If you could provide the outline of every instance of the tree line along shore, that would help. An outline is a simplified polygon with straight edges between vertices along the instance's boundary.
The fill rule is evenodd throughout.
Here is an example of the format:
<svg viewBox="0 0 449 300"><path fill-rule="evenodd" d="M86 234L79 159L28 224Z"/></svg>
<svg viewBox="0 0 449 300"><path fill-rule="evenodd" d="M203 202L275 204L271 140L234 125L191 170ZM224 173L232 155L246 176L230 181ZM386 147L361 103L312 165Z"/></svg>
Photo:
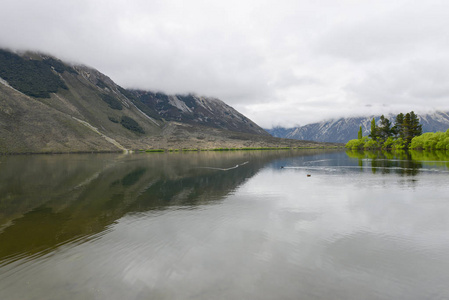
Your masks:
<svg viewBox="0 0 449 300"><path fill-rule="evenodd" d="M362 136L362 127L360 126L357 139L347 141L346 148L356 150L364 150L375 149L390 150L388 149L397 150L411 149L420 150L449 150L449 129L445 132L431 132L423 133L419 118L417 114L412 111L408 113L399 113L392 122L382 114L377 124L374 117L371 122L370 134L367 136Z"/></svg>

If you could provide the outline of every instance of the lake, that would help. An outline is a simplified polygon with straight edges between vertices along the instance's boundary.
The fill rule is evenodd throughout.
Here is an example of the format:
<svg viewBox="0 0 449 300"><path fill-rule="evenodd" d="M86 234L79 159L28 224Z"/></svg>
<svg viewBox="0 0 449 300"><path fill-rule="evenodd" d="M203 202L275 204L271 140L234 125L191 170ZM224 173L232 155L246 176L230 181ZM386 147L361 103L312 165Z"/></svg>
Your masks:
<svg viewBox="0 0 449 300"><path fill-rule="evenodd" d="M444 153L390 154L316 150L289 151L246 151L132 154L32 155L0 157L0 299L321 299L449 299L449 157Z"/></svg>

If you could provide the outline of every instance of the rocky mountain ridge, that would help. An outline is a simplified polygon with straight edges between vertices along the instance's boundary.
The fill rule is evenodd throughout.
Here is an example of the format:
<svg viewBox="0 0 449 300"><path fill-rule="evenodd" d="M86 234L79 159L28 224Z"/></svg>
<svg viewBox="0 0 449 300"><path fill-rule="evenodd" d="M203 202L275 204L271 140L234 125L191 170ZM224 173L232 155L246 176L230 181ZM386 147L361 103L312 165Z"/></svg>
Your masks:
<svg viewBox="0 0 449 300"><path fill-rule="evenodd" d="M129 91L141 102L158 113L160 117L167 121L172 121L185 123L193 125L201 125L241 132L256 134L267 135L267 132L252 121L240 113L217 98L203 97L194 94L182 95L169 95L147 91L135 90Z"/></svg>

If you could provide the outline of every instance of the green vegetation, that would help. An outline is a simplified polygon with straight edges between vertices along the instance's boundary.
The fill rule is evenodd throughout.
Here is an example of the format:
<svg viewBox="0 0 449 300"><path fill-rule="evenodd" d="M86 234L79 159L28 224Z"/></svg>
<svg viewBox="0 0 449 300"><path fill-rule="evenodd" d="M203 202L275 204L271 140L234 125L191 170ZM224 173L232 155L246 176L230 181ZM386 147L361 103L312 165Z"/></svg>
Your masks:
<svg viewBox="0 0 449 300"><path fill-rule="evenodd" d="M319 146L315 147L251 147L231 148L218 148L208 149L205 151L237 151L244 150L242 151L255 150L291 150L312 149L336 149L341 148L343 147L335 146L324 146L318 147Z"/></svg>
<svg viewBox="0 0 449 300"><path fill-rule="evenodd" d="M371 128L369 137L373 139L374 140L376 139L377 135L377 128L375 119L373 118L371 122Z"/></svg>
<svg viewBox="0 0 449 300"><path fill-rule="evenodd" d="M130 117L126 116L122 116L120 123L121 125L127 129L135 132L144 134L145 132L141 126L133 119Z"/></svg>
<svg viewBox="0 0 449 300"><path fill-rule="evenodd" d="M425 133L412 139L410 147L411 149L432 150L449 150L449 129L445 132L433 132Z"/></svg>
<svg viewBox="0 0 449 300"><path fill-rule="evenodd" d="M363 138L362 127L361 125L358 132L358 139L361 140Z"/></svg>
<svg viewBox="0 0 449 300"><path fill-rule="evenodd" d="M123 105L121 103L118 99L107 94L101 94L100 96L103 101L107 103L110 108L117 110L121 110L123 109Z"/></svg>
<svg viewBox="0 0 449 300"><path fill-rule="evenodd" d="M334 147L253 147L231 148L216 148L208 149L192 148L170 149L146 149L148 150L141 149L138 151L143 152L178 152L205 151L218 151L216 152L224 151L222 152L231 151L248 151L271 150L292 150L315 149L337 149L342 147L338 147L332 146Z"/></svg>
<svg viewBox="0 0 449 300"><path fill-rule="evenodd" d="M378 126L376 124L374 117L371 123L371 131L369 137L361 137L360 130L358 136L360 138L351 140L346 144L346 148L355 150L368 149L396 149L439 150L449 150L449 129L445 132L431 132L422 134L422 126L419 122L418 116L413 111L404 115L401 113L396 116L394 126L392 126L389 120L382 115Z"/></svg>
<svg viewBox="0 0 449 300"><path fill-rule="evenodd" d="M358 139L351 140L346 144L346 148L351 149L397 149L395 150L413 148L412 144L412 140L422 134L422 126L419 122L418 116L412 111L406 114L401 113L396 116L394 125L392 126L390 120L381 115L378 126L374 117L371 122L371 129L369 137L363 137L361 133L361 126L358 135Z"/></svg>
<svg viewBox="0 0 449 300"><path fill-rule="evenodd" d="M108 116L108 118L111 122L115 123L119 123L120 122L116 117Z"/></svg>
<svg viewBox="0 0 449 300"><path fill-rule="evenodd" d="M211 151L230 151L247 150L290 150L294 148L288 147L246 147L244 148L215 148L208 150Z"/></svg>
<svg viewBox="0 0 449 300"><path fill-rule="evenodd" d="M0 77L7 81L12 87L29 96L40 98L49 98L51 93L56 93L59 88L68 89L64 82L57 74L53 72L53 67L56 72L62 73L67 67L57 60L51 59L47 59L43 61L23 58L20 56L10 52L6 51L0 49Z"/></svg>
<svg viewBox="0 0 449 300"><path fill-rule="evenodd" d="M393 133L404 140L408 146L413 137L418 136L422 134L422 126L419 122L418 116L412 111L404 116L400 113L396 118L395 126L393 128Z"/></svg>

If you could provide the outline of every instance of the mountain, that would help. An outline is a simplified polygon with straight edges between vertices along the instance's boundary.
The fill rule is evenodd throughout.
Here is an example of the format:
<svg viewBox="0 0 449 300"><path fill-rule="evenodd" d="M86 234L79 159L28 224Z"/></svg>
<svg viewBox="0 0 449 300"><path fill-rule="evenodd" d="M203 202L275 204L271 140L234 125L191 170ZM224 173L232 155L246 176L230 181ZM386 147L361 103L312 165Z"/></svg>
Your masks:
<svg viewBox="0 0 449 300"><path fill-rule="evenodd" d="M267 132L249 119L219 99L202 97L191 94L187 95L168 95L161 93L156 93L147 91L135 90L130 90L128 96L136 103L141 103L152 110L157 112L160 117L167 121L171 121L180 122L193 125L201 125L241 132L264 135L268 135Z"/></svg>
<svg viewBox="0 0 449 300"><path fill-rule="evenodd" d="M322 142L326 142L345 143L352 139L356 139L360 126L362 126L363 135L366 136L370 133L370 124L373 117L378 121L381 116L369 116L365 117L354 117L342 118L335 120L329 120L325 121L292 128L275 127L272 129L266 129L269 133L276 137L303 140L308 140ZM423 132L446 131L449 127L449 112L436 111L432 113L424 114L419 115L420 121L423 126ZM393 122L395 117L394 115L388 115L387 117Z"/></svg>
<svg viewBox="0 0 449 300"><path fill-rule="evenodd" d="M81 65L71 65L51 56L33 52L15 53L0 49L0 153L87 152L165 148L163 149L237 147L316 146L316 143L274 138L256 124L219 99L192 95L169 95L147 91L125 89L116 84L109 77L94 69Z"/></svg>

